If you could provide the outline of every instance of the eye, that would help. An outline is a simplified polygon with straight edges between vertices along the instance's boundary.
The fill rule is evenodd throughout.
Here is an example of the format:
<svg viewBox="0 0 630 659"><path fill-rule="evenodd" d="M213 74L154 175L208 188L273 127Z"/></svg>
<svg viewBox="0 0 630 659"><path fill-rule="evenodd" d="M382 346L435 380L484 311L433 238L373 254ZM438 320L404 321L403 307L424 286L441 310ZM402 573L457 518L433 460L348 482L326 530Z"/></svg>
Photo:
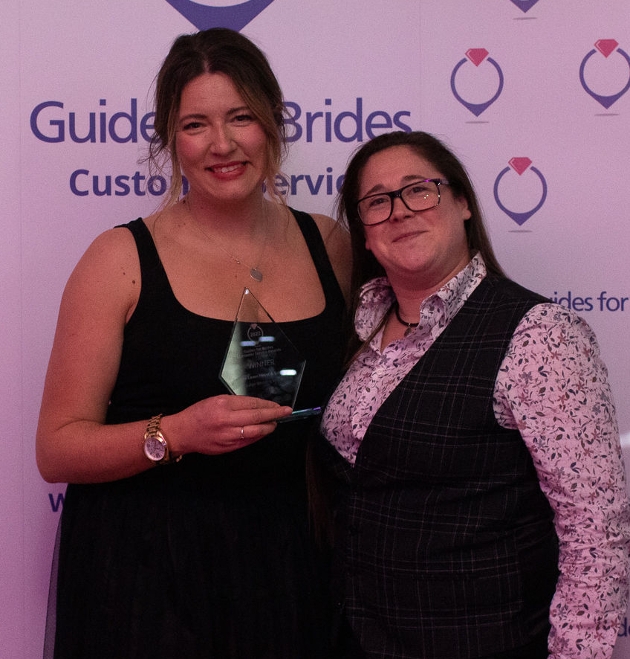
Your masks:
<svg viewBox="0 0 630 659"><path fill-rule="evenodd" d="M205 127L203 123L199 121L195 120L191 120L184 123L181 127L181 131L188 133L194 133L202 131Z"/></svg>
<svg viewBox="0 0 630 659"><path fill-rule="evenodd" d="M409 194L416 195L421 195L431 190L431 182L419 182L411 185L407 190Z"/></svg>
<svg viewBox="0 0 630 659"><path fill-rule="evenodd" d="M435 195L437 195L437 188L434 182L428 181L419 181L418 183L412 184L404 190L403 195L405 199L409 201L424 200L430 198Z"/></svg>
<svg viewBox="0 0 630 659"><path fill-rule="evenodd" d="M241 112L233 116L232 120L235 124L240 125L246 125L255 121L255 117L249 113L245 112Z"/></svg>
<svg viewBox="0 0 630 659"><path fill-rule="evenodd" d="M385 195L382 195L373 197L366 199L365 201L368 209L376 209L389 202L389 198Z"/></svg>

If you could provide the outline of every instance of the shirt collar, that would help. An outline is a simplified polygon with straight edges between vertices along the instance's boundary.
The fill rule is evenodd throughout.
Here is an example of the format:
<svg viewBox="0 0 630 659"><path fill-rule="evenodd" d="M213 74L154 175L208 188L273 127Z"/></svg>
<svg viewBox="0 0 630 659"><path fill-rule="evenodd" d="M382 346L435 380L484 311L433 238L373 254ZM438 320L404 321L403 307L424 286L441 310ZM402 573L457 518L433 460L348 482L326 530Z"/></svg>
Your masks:
<svg viewBox="0 0 630 659"><path fill-rule="evenodd" d="M439 319L434 312L437 306L443 311L440 315L447 324L456 314L486 275L486 268L485 263L480 253L476 253L469 263L436 292L422 301L420 308L421 325L426 328L427 322L437 323ZM394 293L387 277L381 277L368 281L360 290L359 295L360 299L355 316L355 329L360 340L365 341L388 312L395 299Z"/></svg>

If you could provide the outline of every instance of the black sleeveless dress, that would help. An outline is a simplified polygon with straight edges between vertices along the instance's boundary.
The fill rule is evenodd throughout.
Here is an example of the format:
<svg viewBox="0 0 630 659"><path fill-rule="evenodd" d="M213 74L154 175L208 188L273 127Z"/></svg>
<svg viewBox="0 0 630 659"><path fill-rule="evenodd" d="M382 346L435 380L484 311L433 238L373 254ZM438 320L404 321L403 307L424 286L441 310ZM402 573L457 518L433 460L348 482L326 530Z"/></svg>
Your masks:
<svg viewBox="0 0 630 659"><path fill-rule="evenodd" d="M104 484L68 485L61 522L58 555L56 610L49 611L49 627L54 634L55 659L197 659L328 659L328 581L324 562L316 551L308 530L304 455L309 431L318 421L308 420L280 424L275 432L253 445L222 456L187 455L178 463L152 469L127 479ZM146 225L139 219L126 225L135 237L140 258L142 285L138 306L126 328L120 368L106 423L123 423L178 411L205 397L227 392L217 375L229 340L232 322L206 318L187 311L176 301ZM341 366L344 301L317 228L311 216L293 210L318 272L327 299L324 312L313 318L279 324L307 361L295 409L323 404L335 383ZM49 633L47 648L53 648Z"/></svg>

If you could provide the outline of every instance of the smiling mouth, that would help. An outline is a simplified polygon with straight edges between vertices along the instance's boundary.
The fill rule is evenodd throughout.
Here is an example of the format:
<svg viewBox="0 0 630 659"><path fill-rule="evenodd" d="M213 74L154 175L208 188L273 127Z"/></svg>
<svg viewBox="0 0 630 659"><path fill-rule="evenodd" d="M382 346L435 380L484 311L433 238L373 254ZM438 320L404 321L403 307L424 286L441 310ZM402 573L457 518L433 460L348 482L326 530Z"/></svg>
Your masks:
<svg viewBox="0 0 630 659"><path fill-rule="evenodd" d="M398 241L407 239L412 237L416 237L426 232L422 231L418 230L419 231L408 232L395 237L392 242L396 242Z"/></svg>
<svg viewBox="0 0 630 659"><path fill-rule="evenodd" d="M218 173L226 174L237 170L245 166L245 162L241 162L233 164L227 165L220 166L222 165L213 166L208 168L210 171Z"/></svg>

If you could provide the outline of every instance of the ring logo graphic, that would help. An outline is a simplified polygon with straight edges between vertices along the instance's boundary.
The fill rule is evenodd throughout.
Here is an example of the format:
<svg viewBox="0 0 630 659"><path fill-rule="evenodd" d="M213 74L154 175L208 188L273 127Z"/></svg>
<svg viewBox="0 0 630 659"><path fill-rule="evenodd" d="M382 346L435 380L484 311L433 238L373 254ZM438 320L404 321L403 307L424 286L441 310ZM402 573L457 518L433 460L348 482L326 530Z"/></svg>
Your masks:
<svg viewBox="0 0 630 659"><path fill-rule="evenodd" d="M198 29L203 30L215 27L224 27L239 31L243 28L275 0L248 0L235 4L227 0L207 0L203 2L194 2L190 0L165 0Z"/></svg>
<svg viewBox="0 0 630 659"><path fill-rule="evenodd" d="M509 166L502 170L497 177L494 184L494 197L497 204L501 210L505 213L517 224L521 226L537 212L542 207L546 200L547 194L547 184L543 175L537 168L532 166L532 160L526 157L514 157L508 161ZM504 205L499 196L499 188L502 180L509 172L515 172L521 177L528 169L537 176L541 184L540 199L531 210L523 211L510 210ZM518 189L511 190L513 197L518 197Z"/></svg>
<svg viewBox="0 0 630 659"><path fill-rule="evenodd" d="M579 74L580 81L582 86L586 92L606 109L610 108L614 103L630 89L630 57L625 51L618 47L618 42L613 39L600 39L594 44L596 48L592 50L585 56L580 65ZM597 93L590 88L586 81L585 74L586 67L588 62L592 57L597 55L597 51L607 59L613 52L618 53L625 61L628 65L629 72L627 82L621 91L611 95L602 95Z"/></svg>
<svg viewBox="0 0 630 659"><path fill-rule="evenodd" d="M452 72L450 81L452 93L459 102L477 117L481 115L491 105L498 99L503 89L504 83L504 75L498 63L493 58L488 57L489 53L485 48L473 48L466 51L466 57L457 63ZM470 63L474 64L475 67L479 67L484 61L495 69L498 75L498 83L496 91L490 99L481 103L474 103L463 98L458 91L456 85L456 81L458 73L463 66Z"/></svg>
<svg viewBox="0 0 630 659"><path fill-rule="evenodd" d="M539 0L509 0L525 13L529 11Z"/></svg>

